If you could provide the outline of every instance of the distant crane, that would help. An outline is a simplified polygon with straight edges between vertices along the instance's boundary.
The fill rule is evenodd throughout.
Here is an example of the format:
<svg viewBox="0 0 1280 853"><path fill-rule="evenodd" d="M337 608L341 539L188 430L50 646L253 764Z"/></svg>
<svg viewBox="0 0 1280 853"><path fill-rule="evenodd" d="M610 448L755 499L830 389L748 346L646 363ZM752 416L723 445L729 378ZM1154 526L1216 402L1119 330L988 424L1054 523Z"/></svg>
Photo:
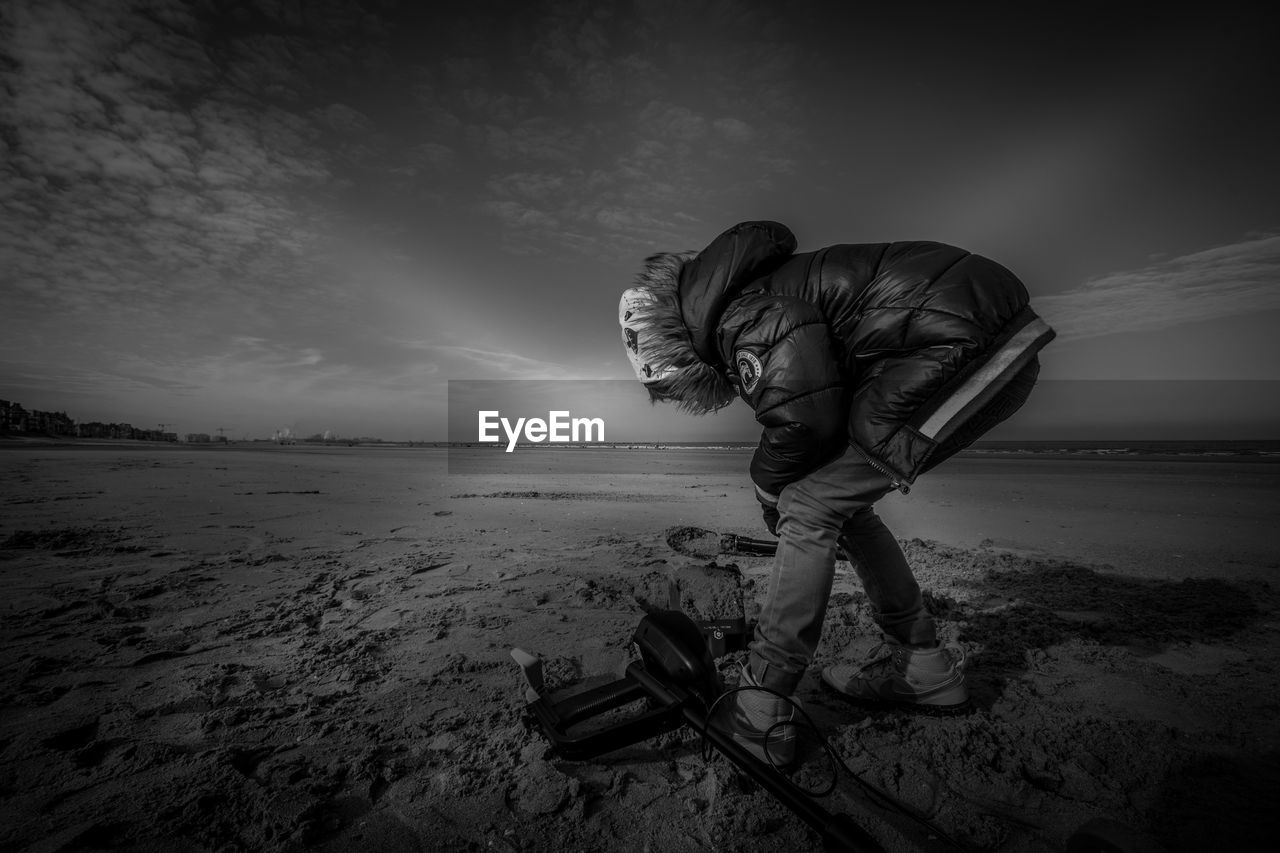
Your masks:
<svg viewBox="0 0 1280 853"><path fill-rule="evenodd" d="M161 434L165 432L167 427L171 426L173 424L162 423L158 424Z"/></svg>
<svg viewBox="0 0 1280 853"><path fill-rule="evenodd" d="M216 429L216 430L219 434L220 437L224 437L225 432L227 428L221 427L217 428Z"/></svg>

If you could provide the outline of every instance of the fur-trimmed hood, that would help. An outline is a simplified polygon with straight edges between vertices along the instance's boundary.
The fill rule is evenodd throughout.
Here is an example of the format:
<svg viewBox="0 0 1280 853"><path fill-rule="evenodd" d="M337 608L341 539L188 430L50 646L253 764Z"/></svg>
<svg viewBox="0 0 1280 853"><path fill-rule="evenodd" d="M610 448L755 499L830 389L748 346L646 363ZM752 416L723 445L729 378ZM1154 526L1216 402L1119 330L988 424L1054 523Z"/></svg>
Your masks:
<svg viewBox="0 0 1280 853"><path fill-rule="evenodd" d="M788 228L774 221L743 222L721 235L703 252L658 253L647 258L631 293L641 298L624 299L630 319L620 316L629 347L634 347L633 359L653 401L671 401L681 409L697 414L711 413L730 404L738 393L730 377L737 375L723 362L715 344L715 331L724 310L745 284L770 271L794 252L797 241ZM639 367L648 364L648 375Z"/></svg>
<svg viewBox="0 0 1280 853"><path fill-rule="evenodd" d="M681 270L698 254L692 251L673 253L658 253L647 258L633 288L623 300L626 309L620 315L626 345L633 350L638 376L645 385L652 400L674 402L680 409L696 414L707 414L727 406L737 396L734 387L720 370L699 358L681 312L678 292Z"/></svg>

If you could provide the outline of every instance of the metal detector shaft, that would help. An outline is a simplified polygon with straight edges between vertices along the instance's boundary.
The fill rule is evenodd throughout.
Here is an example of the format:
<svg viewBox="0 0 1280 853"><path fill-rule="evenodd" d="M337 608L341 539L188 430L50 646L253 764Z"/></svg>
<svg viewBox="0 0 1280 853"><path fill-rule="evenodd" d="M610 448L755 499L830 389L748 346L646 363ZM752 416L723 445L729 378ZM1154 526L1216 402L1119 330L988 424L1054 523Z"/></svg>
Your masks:
<svg viewBox="0 0 1280 853"><path fill-rule="evenodd" d="M637 664L632 664L627 671L655 699L663 705L679 706L684 719L710 741L712 745L775 797L820 835L825 850L835 853L885 853L879 843L847 815L828 811L790 785L777 771L764 765L719 729L708 726L706 716L683 688L665 684Z"/></svg>

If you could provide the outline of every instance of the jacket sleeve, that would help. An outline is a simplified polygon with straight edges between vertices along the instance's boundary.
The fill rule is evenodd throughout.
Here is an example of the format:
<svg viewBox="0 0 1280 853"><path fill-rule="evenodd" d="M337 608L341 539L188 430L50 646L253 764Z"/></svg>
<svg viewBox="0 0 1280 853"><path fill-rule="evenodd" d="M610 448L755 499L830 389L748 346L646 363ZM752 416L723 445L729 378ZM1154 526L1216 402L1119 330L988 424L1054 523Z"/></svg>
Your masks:
<svg viewBox="0 0 1280 853"><path fill-rule="evenodd" d="M784 486L801 478L840 455L847 445L845 385L831 348L827 323L814 306L798 300L761 294L743 307L756 317L738 335L731 355L741 395L753 406L757 420L764 428L750 467L752 481L765 496L776 496Z"/></svg>

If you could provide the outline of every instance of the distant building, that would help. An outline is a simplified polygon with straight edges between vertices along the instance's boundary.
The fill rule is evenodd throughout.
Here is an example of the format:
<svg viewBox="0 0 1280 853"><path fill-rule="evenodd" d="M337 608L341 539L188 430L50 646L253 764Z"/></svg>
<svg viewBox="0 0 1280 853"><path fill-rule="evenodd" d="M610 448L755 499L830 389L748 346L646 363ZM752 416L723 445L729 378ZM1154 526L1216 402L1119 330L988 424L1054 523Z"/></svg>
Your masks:
<svg viewBox="0 0 1280 853"><path fill-rule="evenodd" d="M160 430L150 430L138 429L127 423L108 423L94 422L78 423L64 412L49 412L27 409L15 402L0 399L0 434L19 434L92 438L128 439L154 441L177 441L177 434Z"/></svg>
<svg viewBox="0 0 1280 853"><path fill-rule="evenodd" d="M90 422L77 425L75 433L80 438L132 439L144 431L136 430L132 425L125 423L111 423Z"/></svg>
<svg viewBox="0 0 1280 853"><path fill-rule="evenodd" d="M5 400L0 400L0 433L19 432L24 432L26 411L20 404Z"/></svg>
<svg viewBox="0 0 1280 853"><path fill-rule="evenodd" d="M186 443L210 443L211 439L210 435L206 433L188 433L186 436Z"/></svg>
<svg viewBox="0 0 1280 853"><path fill-rule="evenodd" d="M0 433L23 433L55 436L64 435L75 435L76 423L63 412L47 412L35 410L27 410L16 402L0 400Z"/></svg>

